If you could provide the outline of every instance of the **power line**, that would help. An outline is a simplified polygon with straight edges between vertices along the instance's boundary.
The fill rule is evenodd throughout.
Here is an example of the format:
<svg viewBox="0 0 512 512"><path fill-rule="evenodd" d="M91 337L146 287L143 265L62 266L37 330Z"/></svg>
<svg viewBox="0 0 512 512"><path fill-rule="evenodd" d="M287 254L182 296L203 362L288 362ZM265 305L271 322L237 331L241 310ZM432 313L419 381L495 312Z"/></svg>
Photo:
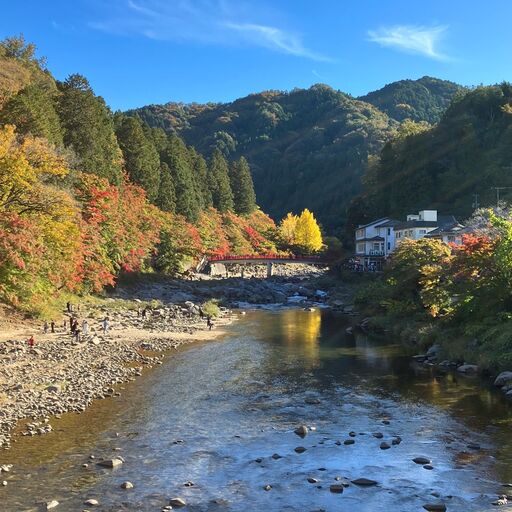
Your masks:
<svg viewBox="0 0 512 512"><path fill-rule="evenodd" d="M499 209L500 199L500 191L502 190L511 189L512 187L508 186L510 187L491 187L492 190L493 188L496 192L496 196L497 206Z"/></svg>

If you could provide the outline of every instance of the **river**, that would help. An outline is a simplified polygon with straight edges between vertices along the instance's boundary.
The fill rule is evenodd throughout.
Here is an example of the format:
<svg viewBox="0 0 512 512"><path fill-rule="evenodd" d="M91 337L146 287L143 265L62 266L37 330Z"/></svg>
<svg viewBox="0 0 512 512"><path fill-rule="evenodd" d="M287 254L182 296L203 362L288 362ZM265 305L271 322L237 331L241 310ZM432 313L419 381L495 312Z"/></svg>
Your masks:
<svg viewBox="0 0 512 512"><path fill-rule="evenodd" d="M10 451L0 453L0 463L15 464L7 487L0 488L0 511L7 512L38 510L37 503L57 499L60 503L55 511L160 511L172 496L184 498L190 511L328 511L367 512L421 510L424 503L444 502L450 511L479 512L496 509L490 503L506 490L500 484L512 481L512 409L500 395L473 378L433 374L412 364L409 355L396 343L346 335L347 319L326 311L289 310L275 311L252 311L230 326L223 339L182 348L135 382L124 386L120 397L99 401L81 415L69 414L52 421L55 431L43 437L20 439ZM329 491L336 477L376 479L378 485L371 487L348 486L341 495ZM99 468L90 457L122 456L126 463L113 470ZM315 428L303 440L292 432L301 423ZM432 471L411 461L419 455L432 459ZM390 441L399 435L403 442L383 451L379 444ZM129 491L119 488L123 481L132 481L135 487ZM89 497L99 500L97 508L83 505ZM307 449L303 454L293 451L299 445ZM466 447L473 442L481 445L479 450ZM355 444L342 444L352 438ZM372 436L379 431L383 439ZM308 477L319 481L309 484Z"/></svg>

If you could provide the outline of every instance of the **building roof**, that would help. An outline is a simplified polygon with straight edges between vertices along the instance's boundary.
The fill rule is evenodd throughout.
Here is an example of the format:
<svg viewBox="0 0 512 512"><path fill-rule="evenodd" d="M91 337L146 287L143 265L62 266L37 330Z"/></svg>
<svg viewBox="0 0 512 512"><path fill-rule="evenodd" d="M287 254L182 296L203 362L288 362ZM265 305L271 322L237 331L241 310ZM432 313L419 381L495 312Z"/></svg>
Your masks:
<svg viewBox="0 0 512 512"><path fill-rule="evenodd" d="M424 221L416 220L401 222L394 226L395 230L399 230L415 228L429 228L444 229L448 228L453 227L459 224L455 217L451 215L439 215L437 221Z"/></svg>
<svg viewBox="0 0 512 512"><path fill-rule="evenodd" d="M384 217L371 222L364 225L360 225L356 228L358 229L362 229L371 226L375 224L384 222L389 220L389 217Z"/></svg>
<svg viewBox="0 0 512 512"><path fill-rule="evenodd" d="M454 235L468 233L470 229L458 223L450 226L439 227L434 230L430 232L425 236L432 237L441 236L444 234L450 234Z"/></svg>
<svg viewBox="0 0 512 512"><path fill-rule="evenodd" d="M395 227L396 225L401 223L401 221L393 219L391 219L381 224L380 224L374 227L378 228Z"/></svg>

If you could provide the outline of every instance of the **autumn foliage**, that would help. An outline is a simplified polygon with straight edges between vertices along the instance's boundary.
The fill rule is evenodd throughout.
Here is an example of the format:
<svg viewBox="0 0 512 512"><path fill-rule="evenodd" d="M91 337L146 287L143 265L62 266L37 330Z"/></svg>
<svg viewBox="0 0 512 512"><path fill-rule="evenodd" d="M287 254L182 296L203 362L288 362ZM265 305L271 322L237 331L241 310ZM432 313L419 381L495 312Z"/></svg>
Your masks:
<svg viewBox="0 0 512 512"><path fill-rule="evenodd" d="M162 211L148 201L145 191L125 178L117 186L94 174L74 172L71 186L62 186L70 173L66 158L44 139L17 136L15 126L7 125L0 129L0 300L36 312L40 306L63 291L78 293L102 290L106 286L114 284L120 272L141 271L151 266L157 270L170 273L180 272L196 262L205 254L215 255L233 253L261 253L274 251L275 247L267 237L275 227L271 219L258 210L242 218L231 212L221 213L212 208L202 212L195 227L180 215ZM58 187L55 180L61 180Z"/></svg>

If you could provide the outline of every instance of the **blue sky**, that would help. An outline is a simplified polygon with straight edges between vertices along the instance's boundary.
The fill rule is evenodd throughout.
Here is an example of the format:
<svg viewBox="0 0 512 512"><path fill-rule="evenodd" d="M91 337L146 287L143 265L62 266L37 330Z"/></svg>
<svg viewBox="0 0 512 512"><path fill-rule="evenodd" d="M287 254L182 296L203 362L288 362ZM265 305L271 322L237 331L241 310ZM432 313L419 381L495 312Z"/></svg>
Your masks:
<svg viewBox="0 0 512 512"><path fill-rule="evenodd" d="M510 66L512 2L505 0L490 0L484 3L456 0L418 2L407 0L54 0L47 2L28 0L22 2L3 2L0 23L0 37L22 33L36 44L40 54L47 57L49 68L59 80L74 72L85 74L98 94L102 95L113 109L125 109L152 103L175 101L193 102L228 101L260 90L305 87L321 82L357 96L396 80L430 75L467 85L488 84L512 79L512 70Z"/></svg>

